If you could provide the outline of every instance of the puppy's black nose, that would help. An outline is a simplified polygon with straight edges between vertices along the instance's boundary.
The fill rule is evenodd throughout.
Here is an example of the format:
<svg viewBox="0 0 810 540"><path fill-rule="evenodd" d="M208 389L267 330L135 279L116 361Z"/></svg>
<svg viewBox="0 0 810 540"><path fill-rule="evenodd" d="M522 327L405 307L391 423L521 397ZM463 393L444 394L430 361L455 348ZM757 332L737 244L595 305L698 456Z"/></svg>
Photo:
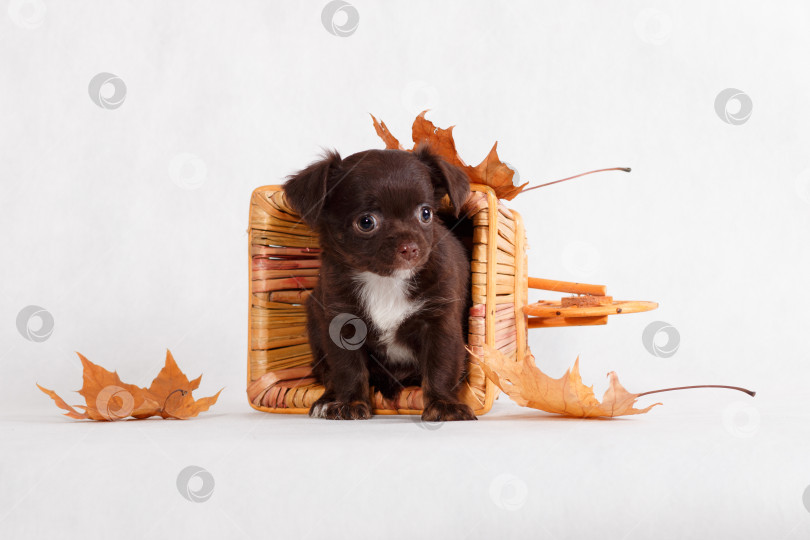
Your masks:
<svg viewBox="0 0 810 540"><path fill-rule="evenodd" d="M411 261L419 257L419 249L415 242L401 243L397 249L398 255L407 261Z"/></svg>

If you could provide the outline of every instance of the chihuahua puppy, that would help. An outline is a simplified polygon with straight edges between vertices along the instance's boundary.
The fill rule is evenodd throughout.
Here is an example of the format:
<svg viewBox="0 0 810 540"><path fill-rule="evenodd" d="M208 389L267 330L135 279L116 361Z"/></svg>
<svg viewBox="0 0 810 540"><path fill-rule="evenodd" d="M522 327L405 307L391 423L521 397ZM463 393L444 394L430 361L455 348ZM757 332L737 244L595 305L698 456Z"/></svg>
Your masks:
<svg viewBox="0 0 810 540"><path fill-rule="evenodd" d="M464 172L435 155L424 144L411 152L399 150L370 150L354 154L343 160L335 150L288 179L284 187L287 201L319 235L322 261L319 282L306 302L309 342L313 355L313 374L325 387L324 395L311 406L309 416L333 419L366 419L371 417L370 384L388 400L396 400L404 386L418 385L423 389L423 421L475 420L472 410L457 398L461 382L465 379L467 358L464 325L469 290L470 268L464 248L436 214L443 197L448 196L455 218L470 194L469 182Z"/></svg>

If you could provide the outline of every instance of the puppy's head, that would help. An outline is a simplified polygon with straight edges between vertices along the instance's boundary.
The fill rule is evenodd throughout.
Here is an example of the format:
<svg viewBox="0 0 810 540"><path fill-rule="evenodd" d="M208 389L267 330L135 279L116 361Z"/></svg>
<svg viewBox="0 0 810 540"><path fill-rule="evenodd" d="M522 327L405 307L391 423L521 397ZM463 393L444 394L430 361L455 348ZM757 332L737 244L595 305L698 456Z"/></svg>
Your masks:
<svg viewBox="0 0 810 540"><path fill-rule="evenodd" d="M386 277L399 270L418 270L428 261L437 230L435 213L446 194L456 216L470 193L469 182L463 171L433 154L427 146L421 144L412 152L397 150L371 150L355 154L343 159L333 151L297 174L289 177L284 187L288 202L302 217L304 221L319 233L322 247L334 251L347 264L357 271L369 271Z"/></svg>

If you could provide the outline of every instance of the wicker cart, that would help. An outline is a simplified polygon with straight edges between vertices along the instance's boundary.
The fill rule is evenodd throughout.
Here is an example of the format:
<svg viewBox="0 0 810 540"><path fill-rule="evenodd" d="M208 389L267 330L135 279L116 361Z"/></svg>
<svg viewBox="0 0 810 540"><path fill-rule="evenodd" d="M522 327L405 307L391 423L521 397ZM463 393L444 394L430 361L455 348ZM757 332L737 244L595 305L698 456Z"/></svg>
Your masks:
<svg viewBox="0 0 810 540"><path fill-rule="evenodd" d="M250 406L265 412L303 414L324 391L307 373L312 358L307 338L304 301L317 282L320 263L317 236L288 205L280 185L259 187L252 194L250 207L249 252L250 283L247 381ZM658 305L648 302L613 302L602 286L563 282L528 277L525 230L520 214L507 208L490 187L473 184L470 198L462 211L464 216L454 231L467 247L472 271L471 289L472 304L469 315L468 346L473 352L482 353L484 346L493 347L511 359L522 358L527 350L527 328L606 324L608 315L654 309ZM498 390L477 364L469 363L468 378L459 395L479 416L490 410ZM418 388L403 390L403 397L395 404L386 401L378 394L372 396L373 414L422 414ZM537 288L579 295L572 298L527 305L528 288ZM255 387L260 381L265 389L268 379L279 381L257 399Z"/></svg>

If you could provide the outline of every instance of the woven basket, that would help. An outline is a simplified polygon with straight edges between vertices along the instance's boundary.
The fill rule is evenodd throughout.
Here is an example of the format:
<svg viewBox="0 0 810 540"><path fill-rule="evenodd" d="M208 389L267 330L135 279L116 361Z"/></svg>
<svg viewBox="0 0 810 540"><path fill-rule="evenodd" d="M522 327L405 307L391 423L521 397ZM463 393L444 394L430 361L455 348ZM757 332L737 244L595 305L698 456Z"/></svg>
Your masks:
<svg viewBox="0 0 810 540"><path fill-rule="evenodd" d="M251 196L249 239L249 317L247 386L269 372L310 365L312 358L307 339L304 301L317 282L319 267L317 236L287 204L281 186L265 186L256 189ZM468 347L480 355L485 345L496 348L510 358L523 358L527 341L527 320L522 310L527 303L528 286L525 232L521 216L513 210L507 209L489 186L471 185L472 192L462 212L469 221L460 236L470 252L472 300L469 319ZM267 412L306 414L313 402L323 394L323 387L306 376L289 385L279 384L273 389L270 401L275 406L250 405L255 409ZM458 396L479 415L489 412L498 390L478 366L470 363L468 367L469 377ZM422 414L421 409L410 399L417 387L405 389L397 407L375 394L371 396L374 414Z"/></svg>

